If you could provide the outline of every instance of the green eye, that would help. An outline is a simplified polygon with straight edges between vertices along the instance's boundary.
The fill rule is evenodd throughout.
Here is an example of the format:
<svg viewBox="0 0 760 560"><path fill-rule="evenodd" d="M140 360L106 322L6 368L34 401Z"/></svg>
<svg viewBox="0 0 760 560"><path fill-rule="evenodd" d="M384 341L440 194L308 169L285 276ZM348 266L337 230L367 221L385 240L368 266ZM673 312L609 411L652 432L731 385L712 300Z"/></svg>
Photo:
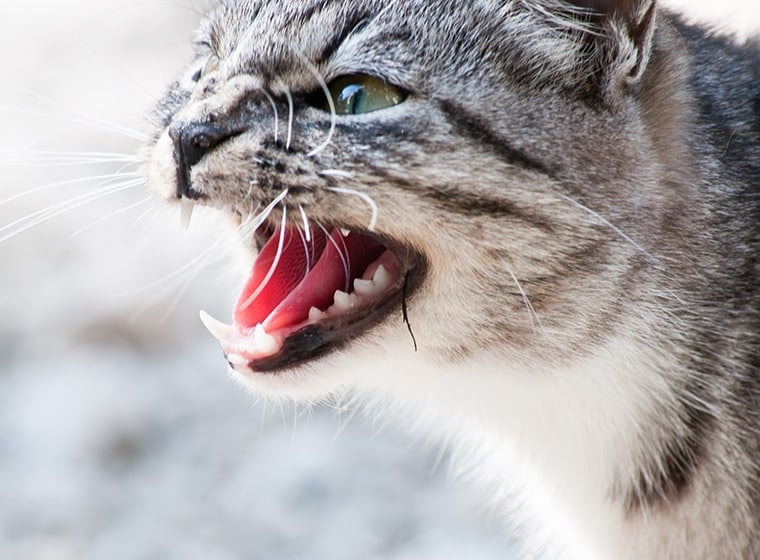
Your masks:
<svg viewBox="0 0 760 560"><path fill-rule="evenodd" d="M339 78L331 82L328 86L335 107L336 115L356 115L385 109L402 103L407 97L406 92L397 87L390 84L379 78L366 75L352 75ZM327 103L323 102L319 106L324 109L329 110Z"/></svg>

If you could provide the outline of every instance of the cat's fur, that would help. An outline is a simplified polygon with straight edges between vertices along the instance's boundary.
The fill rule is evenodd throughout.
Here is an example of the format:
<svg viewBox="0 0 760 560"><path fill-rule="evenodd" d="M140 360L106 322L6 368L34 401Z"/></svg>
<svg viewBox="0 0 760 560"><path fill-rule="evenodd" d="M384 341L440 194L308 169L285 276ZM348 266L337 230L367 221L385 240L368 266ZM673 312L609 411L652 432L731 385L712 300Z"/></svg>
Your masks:
<svg viewBox="0 0 760 560"><path fill-rule="evenodd" d="M514 519L525 531L528 549L563 558L648 559L760 559L760 59L756 43L740 46L680 22L645 0L566 2L558 0L225 0L208 15L199 32L199 60L173 88L159 110L165 127L214 119L238 134L208 153L192 169L192 187L232 213L247 216L290 188L285 203L292 211L302 205L311 221L360 230L366 228L371 214L363 199L327 189L336 186L370 195L378 209L376 232L421 253L426 270L407 302L408 317L419 346L416 352L399 311L327 356L283 372L247 378L259 391L298 398L318 397L352 387L419 412L420 423L467 447ZM331 117L304 102L325 81L351 73L372 74L412 92L406 103L373 114L338 118L330 136ZM168 132L158 130L149 170L154 188L172 198L178 173ZM291 142L274 142L273 101L279 109L279 137ZM216 57L201 75L197 72L210 51ZM290 128L288 94L294 102Z"/></svg>

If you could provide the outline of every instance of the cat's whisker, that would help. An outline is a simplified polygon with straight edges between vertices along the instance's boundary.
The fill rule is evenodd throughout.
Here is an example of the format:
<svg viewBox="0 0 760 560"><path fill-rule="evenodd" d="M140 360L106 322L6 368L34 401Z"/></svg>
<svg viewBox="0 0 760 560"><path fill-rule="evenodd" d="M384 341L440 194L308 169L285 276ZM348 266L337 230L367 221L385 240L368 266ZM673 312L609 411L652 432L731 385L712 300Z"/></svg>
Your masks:
<svg viewBox="0 0 760 560"><path fill-rule="evenodd" d="M274 141L277 145L279 138L279 114L276 103L272 95L264 88L260 88L260 90L265 96L268 100L271 106L273 111L274 125Z"/></svg>
<svg viewBox="0 0 760 560"><path fill-rule="evenodd" d="M45 151L26 151L24 152L5 152L1 154L0 164L9 165L30 165L36 167L57 167L74 166L95 165L107 163L124 163L132 166L143 162L137 155L121 153L97 152L67 152Z"/></svg>
<svg viewBox="0 0 760 560"><path fill-rule="evenodd" d="M133 291L136 294L144 292L168 283L177 277L183 274L187 271L194 268L200 263L204 263L212 253L216 252L220 245L222 245L222 240L218 239L190 261L179 268L168 274ZM201 268L206 264L201 264Z"/></svg>
<svg viewBox="0 0 760 560"><path fill-rule="evenodd" d="M141 132L132 130L122 126L94 119L76 117L36 110L4 105L0 105L0 110L15 112L33 116L37 116L84 126L98 130L117 134L144 143L149 140L149 136Z"/></svg>
<svg viewBox="0 0 760 560"><path fill-rule="evenodd" d="M65 213L105 197L120 192L142 186L143 180L134 180L115 185L111 185L102 189L76 197L35 212L14 221L0 228L0 232L11 230L10 232L0 237L0 243L7 241L34 227Z"/></svg>
<svg viewBox="0 0 760 560"><path fill-rule="evenodd" d="M342 170L334 169L326 169L318 172L319 175L329 177L334 177L348 179L353 179L354 175L350 172Z"/></svg>
<svg viewBox="0 0 760 560"><path fill-rule="evenodd" d="M106 184L111 181L116 180L122 180L128 178L132 178L136 179L142 175L138 172L118 173L87 177L80 177L76 178L44 185L18 193L0 201L0 206L2 206L37 193L70 185L84 184L93 181L104 181L99 186Z"/></svg>
<svg viewBox="0 0 760 560"><path fill-rule="evenodd" d="M133 231L150 213L155 211L157 207L156 205L152 205L144 211L138 216L133 221L130 225L128 231L129 232Z"/></svg>
<svg viewBox="0 0 760 560"><path fill-rule="evenodd" d="M250 306L264 290L273 276L276 270L283 253L287 222L287 205L282 204L282 216L277 250L273 261L267 273L261 283L246 301L242 304L241 309ZM288 194L286 190L284 194Z"/></svg>
<svg viewBox="0 0 760 560"><path fill-rule="evenodd" d="M289 109L288 120L287 136L286 145L286 150L290 150L291 143L292 139L293 128L294 114L294 104L292 95L289 88L285 87L285 94L288 104L288 111Z"/></svg>
<svg viewBox="0 0 760 560"><path fill-rule="evenodd" d="M333 192L357 197L367 203L371 211L371 218L368 227L368 231L372 232L375 228L378 220L379 211L376 203L370 196L365 193L351 189L339 187L324 187L328 190Z"/></svg>
<svg viewBox="0 0 760 560"><path fill-rule="evenodd" d="M304 249L304 253L306 262L306 272L308 273L311 269L311 260L312 260L308 242L305 236L304 232L300 227L296 227L296 230L298 233Z"/></svg>
<svg viewBox="0 0 760 560"><path fill-rule="evenodd" d="M508 265L504 265L520 293L528 313L532 331L536 335L536 325L546 339L547 335L544 329L541 321L527 294L512 269Z"/></svg>
<svg viewBox="0 0 760 560"><path fill-rule="evenodd" d="M336 242L327 230L321 225L319 226L326 236L329 243L335 248L344 269L345 279L345 291L350 291L350 262L348 259L348 252L342 235L339 236L343 245L342 249Z"/></svg>
<svg viewBox="0 0 760 560"><path fill-rule="evenodd" d="M330 111L330 127L326 137L323 143L313 150L307 153L305 157L313 157L325 150L332 141L336 128L337 120L337 116L335 104L326 81L314 64L302 53L297 49L293 50L300 60L315 77L325 95Z"/></svg>
<svg viewBox="0 0 760 560"><path fill-rule="evenodd" d="M49 105L54 108L59 110L64 114L70 114L82 119L93 126L98 126L105 131L114 132L143 142L147 141L149 137L144 133L127 127L121 124L106 120L84 115L73 109L49 97L29 89L25 87L24 91L32 97Z"/></svg>
<svg viewBox="0 0 760 560"><path fill-rule="evenodd" d="M209 256L215 255L218 261L220 257L216 249L220 244L219 239L203 254L203 258L196 262L190 273L176 292L167 307L161 318L161 323L165 323L176 308L189 289L193 282L204 268L210 264Z"/></svg>
<svg viewBox="0 0 760 560"><path fill-rule="evenodd" d="M307 242L311 242L312 235L308 217L302 205L299 205L299 209L302 219Z"/></svg>
<svg viewBox="0 0 760 560"><path fill-rule="evenodd" d="M284 189L281 194L277 197L258 214L252 218L249 217L241 226L241 231L245 237L253 236L256 232L271 214L275 207L281 203L285 199L288 194L288 189Z"/></svg>
<svg viewBox="0 0 760 560"><path fill-rule="evenodd" d="M608 220L598 213L574 199L561 193L556 193L559 197L587 213L602 223L648 258L657 263L661 262L638 243Z"/></svg>
<svg viewBox="0 0 760 560"><path fill-rule="evenodd" d="M152 196L149 196L139 201L121 208L113 212L107 214L97 219L91 223L77 230L68 236L66 240L70 240L95 227L98 225L115 217L154 200Z"/></svg>

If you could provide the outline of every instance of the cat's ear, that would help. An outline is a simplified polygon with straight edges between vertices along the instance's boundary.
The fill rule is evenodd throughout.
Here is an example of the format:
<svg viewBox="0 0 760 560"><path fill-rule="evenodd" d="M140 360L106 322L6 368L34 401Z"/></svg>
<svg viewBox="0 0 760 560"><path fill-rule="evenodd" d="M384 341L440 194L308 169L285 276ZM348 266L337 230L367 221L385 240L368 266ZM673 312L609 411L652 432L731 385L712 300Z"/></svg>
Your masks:
<svg viewBox="0 0 760 560"><path fill-rule="evenodd" d="M599 83L604 97L615 97L625 90L635 86L640 82L649 62L656 20L656 0L567 0L570 4L582 10L589 19L591 40L595 46L597 71L600 79Z"/></svg>

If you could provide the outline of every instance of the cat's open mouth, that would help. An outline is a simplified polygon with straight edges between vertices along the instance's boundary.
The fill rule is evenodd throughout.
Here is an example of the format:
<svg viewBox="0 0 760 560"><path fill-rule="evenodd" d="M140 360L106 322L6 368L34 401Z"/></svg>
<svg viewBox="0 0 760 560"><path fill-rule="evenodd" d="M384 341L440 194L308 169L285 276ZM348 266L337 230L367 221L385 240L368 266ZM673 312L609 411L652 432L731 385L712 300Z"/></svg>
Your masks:
<svg viewBox="0 0 760 560"><path fill-rule="evenodd" d="M281 227L260 240L261 248L245 286L234 308L232 325L223 324L202 312L201 317L206 327L220 341L230 366L239 371L272 372L316 357L370 328L403 303L420 260L413 252L370 234L353 232L337 228L305 232L293 227Z"/></svg>

